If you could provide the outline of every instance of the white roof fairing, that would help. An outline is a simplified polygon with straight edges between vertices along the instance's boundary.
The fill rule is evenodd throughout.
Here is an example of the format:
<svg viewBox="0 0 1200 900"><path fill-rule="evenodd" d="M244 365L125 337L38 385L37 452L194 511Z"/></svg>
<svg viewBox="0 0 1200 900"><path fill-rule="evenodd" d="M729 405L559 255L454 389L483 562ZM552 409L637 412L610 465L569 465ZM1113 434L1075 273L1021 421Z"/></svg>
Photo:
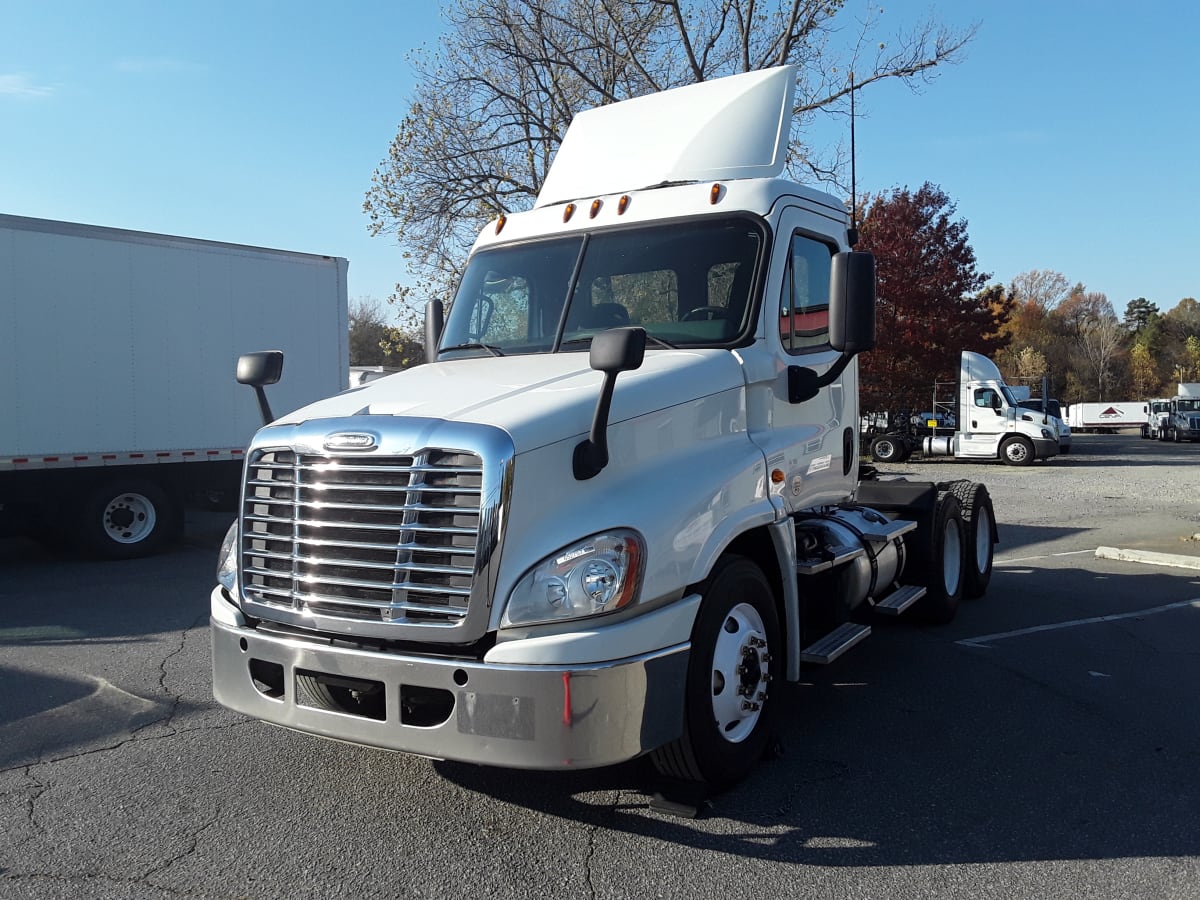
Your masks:
<svg viewBox="0 0 1200 900"><path fill-rule="evenodd" d="M783 66L690 85L580 112L574 118L547 175L534 207L641 189L664 183L779 177L784 172L795 88L795 66Z"/></svg>

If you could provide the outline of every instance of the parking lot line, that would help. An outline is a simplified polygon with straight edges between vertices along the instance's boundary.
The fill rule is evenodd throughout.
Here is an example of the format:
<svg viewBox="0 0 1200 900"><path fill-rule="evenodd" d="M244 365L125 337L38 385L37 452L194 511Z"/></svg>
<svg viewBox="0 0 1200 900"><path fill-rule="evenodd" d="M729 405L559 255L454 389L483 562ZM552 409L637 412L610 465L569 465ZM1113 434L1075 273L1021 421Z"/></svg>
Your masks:
<svg viewBox="0 0 1200 900"><path fill-rule="evenodd" d="M1009 631L962 639L955 642L961 645L975 647L983 647L1000 640L1030 634L1071 628L1079 626L1147 616L1190 606L1200 610L1200 599L1193 599L1151 608L1124 613L1093 617L1035 626Z"/></svg>

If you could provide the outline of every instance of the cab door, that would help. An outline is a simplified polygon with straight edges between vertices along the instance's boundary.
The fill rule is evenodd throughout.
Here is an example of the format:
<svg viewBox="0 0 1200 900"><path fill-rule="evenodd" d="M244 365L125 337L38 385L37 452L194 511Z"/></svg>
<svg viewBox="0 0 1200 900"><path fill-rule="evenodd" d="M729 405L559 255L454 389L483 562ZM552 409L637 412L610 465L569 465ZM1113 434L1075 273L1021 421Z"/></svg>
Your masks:
<svg viewBox="0 0 1200 900"><path fill-rule="evenodd" d="M781 498L788 512L844 500L857 480L858 443L857 430L858 411L857 366L853 361L836 382L822 389L816 397L801 403L789 402L788 367L802 366L823 374L840 356L830 347L828 307L832 256L840 249L829 234L845 227L843 221L802 206L788 206L779 214L772 251L771 274L764 287L761 321L770 368L763 379L758 416L752 410L750 420L758 425L750 434L766 454L771 493Z"/></svg>

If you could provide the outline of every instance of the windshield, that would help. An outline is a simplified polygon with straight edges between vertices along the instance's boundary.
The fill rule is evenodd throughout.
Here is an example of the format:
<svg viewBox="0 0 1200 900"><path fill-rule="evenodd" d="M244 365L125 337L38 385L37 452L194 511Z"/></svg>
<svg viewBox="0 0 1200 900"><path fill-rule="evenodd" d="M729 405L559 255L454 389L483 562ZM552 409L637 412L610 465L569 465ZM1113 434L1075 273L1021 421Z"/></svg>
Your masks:
<svg viewBox="0 0 1200 900"><path fill-rule="evenodd" d="M1200 411L1200 399L1181 399L1176 401L1177 405L1177 410L1181 412L1193 412Z"/></svg>
<svg viewBox="0 0 1200 900"><path fill-rule="evenodd" d="M593 335L610 328L636 324L646 329L650 346L726 346L738 340L750 327L755 274L764 241L761 227L754 219L738 218L685 222L516 244L483 250L472 256L447 318L439 355L523 354L585 349Z"/></svg>

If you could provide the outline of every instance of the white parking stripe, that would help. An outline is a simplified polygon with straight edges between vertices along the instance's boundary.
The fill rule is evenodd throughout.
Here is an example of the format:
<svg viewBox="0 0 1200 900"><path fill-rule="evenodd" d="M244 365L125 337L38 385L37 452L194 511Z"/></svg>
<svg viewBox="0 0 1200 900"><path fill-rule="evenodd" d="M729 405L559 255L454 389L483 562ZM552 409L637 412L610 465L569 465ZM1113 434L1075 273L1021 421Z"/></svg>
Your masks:
<svg viewBox="0 0 1200 900"><path fill-rule="evenodd" d="M999 566L1036 560L1085 554L1094 554L1096 550L1078 550L1058 553L1046 554L1028 557L1008 559L1002 559L998 558L994 560L993 565Z"/></svg>
<svg viewBox="0 0 1200 900"><path fill-rule="evenodd" d="M958 640L957 644L974 647L983 647L993 642L1008 638L1049 631L1057 630L1091 624L1143 617L1189 606L1200 610L1200 598L1132 612L1074 620L1065 622L1042 625Z"/></svg>

